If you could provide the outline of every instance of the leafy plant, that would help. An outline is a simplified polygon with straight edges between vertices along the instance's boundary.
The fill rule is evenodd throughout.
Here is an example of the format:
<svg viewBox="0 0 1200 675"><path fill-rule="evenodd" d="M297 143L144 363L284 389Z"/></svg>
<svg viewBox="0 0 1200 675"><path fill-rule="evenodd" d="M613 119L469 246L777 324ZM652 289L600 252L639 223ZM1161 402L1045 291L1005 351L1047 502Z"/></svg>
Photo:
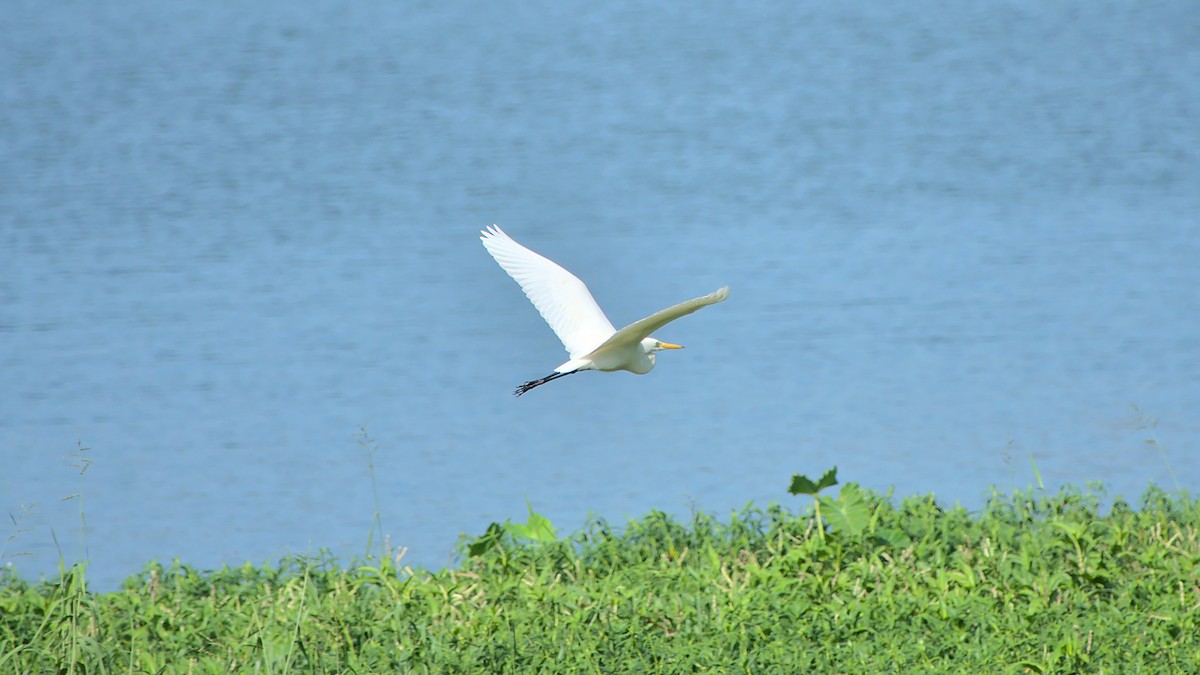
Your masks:
<svg viewBox="0 0 1200 675"><path fill-rule="evenodd" d="M870 521L870 511L868 502L863 496L861 490L856 483L848 483L841 488L837 499L832 499L826 496L817 496L817 501L824 509L824 517L833 532L843 532L856 536L861 535L866 529Z"/></svg>
<svg viewBox="0 0 1200 675"><path fill-rule="evenodd" d="M981 511L940 506L930 494L897 502L849 482L836 498L820 494L838 483L830 471L819 480L793 479L798 494L812 494L826 538L811 536L814 509L748 506L724 519L697 511L684 520L658 510L615 529L599 518L565 541L531 506L523 523L492 523L472 554L486 556L449 569L381 573L376 566L339 567L332 553L210 571L153 563L112 594L87 589L82 562L56 581L34 584L0 574L0 672L610 672L1200 672L1200 500L1151 488L1134 507L1120 500L1105 514L1098 493L1064 488L1054 495L1036 488L993 494ZM890 531L912 539L891 550L877 545Z"/></svg>
<svg viewBox="0 0 1200 675"><path fill-rule="evenodd" d="M836 466L826 471L816 482L802 474L794 474L788 491L794 495L813 495L815 516L818 526L818 535L823 541L825 537L825 525L827 524L832 532L844 532L854 536L861 535L869 525L871 518L869 506L858 485L852 482L842 487L836 500L818 493L837 484L837 470Z"/></svg>
<svg viewBox="0 0 1200 675"><path fill-rule="evenodd" d="M486 532L468 543L467 548L469 557L477 557L494 548L501 548L506 537L519 545L525 544L536 545L551 543L557 541L556 530L548 519L534 511L531 504L527 502L529 516L524 525L507 520L502 524L494 522L489 525Z"/></svg>

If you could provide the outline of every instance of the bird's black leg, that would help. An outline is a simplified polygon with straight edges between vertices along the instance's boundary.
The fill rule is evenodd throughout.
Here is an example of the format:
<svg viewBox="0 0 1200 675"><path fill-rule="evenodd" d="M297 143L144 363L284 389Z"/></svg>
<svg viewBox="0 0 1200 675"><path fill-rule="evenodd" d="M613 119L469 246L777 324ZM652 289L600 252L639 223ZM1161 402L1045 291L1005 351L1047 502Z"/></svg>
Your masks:
<svg viewBox="0 0 1200 675"><path fill-rule="evenodd" d="M519 396L525 393L531 389L551 381L574 373L581 372L580 370L575 370L564 372L555 372L545 377L530 381L518 386L514 392L514 396Z"/></svg>

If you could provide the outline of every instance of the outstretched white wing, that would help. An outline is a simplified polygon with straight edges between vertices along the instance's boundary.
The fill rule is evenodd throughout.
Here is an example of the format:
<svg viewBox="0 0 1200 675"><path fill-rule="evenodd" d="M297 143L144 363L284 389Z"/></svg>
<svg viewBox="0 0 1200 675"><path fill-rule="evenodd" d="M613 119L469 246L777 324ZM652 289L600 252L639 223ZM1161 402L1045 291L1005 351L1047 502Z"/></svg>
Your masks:
<svg viewBox="0 0 1200 675"><path fill-rule="evenodd" d="M729 287L725 286L709 294L676 305L659 311L648 317L640 320L621 329L606 340L602 346L607 346L615 344L629 345L636 344L667 324L679 318L694 312L703 307L723 301L729 296Z"/></svg>
<svg viewBox="0 0 1200 675"><path fill-rule="evenodd" d="M517 243L495 225L482 232L482 244L497 262L520 286L529 299L562 342L572 359L587 355L616 332L614 327L597 304L584 283L559 265Z"/></svg>

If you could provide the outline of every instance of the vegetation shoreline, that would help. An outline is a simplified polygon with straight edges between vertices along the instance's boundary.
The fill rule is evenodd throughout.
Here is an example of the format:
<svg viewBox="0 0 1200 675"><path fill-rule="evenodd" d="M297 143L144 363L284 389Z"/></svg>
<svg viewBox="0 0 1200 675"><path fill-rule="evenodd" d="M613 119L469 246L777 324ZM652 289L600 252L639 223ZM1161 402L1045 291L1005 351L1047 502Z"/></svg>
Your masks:
<svg viewBox="0 0 1200 675"><path fill-rule="evenodd" d="M433 572L408 567L387 547L355 564L341 566L329 556L287 558L276 564L199 571L182 564L151 564L111 594L89 591L84 564L65 569L57 581L32 584L10 575L0 577L0 672L178 672L581 671L896 672L1200 672L1200 501L1150 488L1136 507L1119 500L1102 513L1099 494L1068 488L1051 495L1037 489L994 495L979 512L939 506L931 495L898 501L846 483L834 498L820 494L837 483L834 473L815 481L796 476L791 491L813 499L747 508L724 519L697 512L685 523L657 511L617 528L599 519L565 538L532 509L525 523L498 523L465 544L459 567Z"/></svg>

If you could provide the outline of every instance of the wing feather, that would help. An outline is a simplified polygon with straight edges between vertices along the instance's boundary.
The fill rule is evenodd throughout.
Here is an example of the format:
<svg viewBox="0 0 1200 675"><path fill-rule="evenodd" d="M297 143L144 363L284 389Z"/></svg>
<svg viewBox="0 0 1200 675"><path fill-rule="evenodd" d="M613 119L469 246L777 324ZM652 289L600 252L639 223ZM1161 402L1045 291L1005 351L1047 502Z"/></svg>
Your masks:
<svg viewBox="0 0 1200 675"><path fill-rule="evenodd" d="M701 308L720 302L728 298L730 287L726 286L709 294L676 305L659 311L619 330L605 341L600 348L615 344L636 344L670 322L694 312Z"/></svg>
<svg viewBox="0 0 1200 675"><path fill-rule="evenodd" d="M519 244L494 224L482 232L481 239L485 248L502 268L519 284L525 294L559 338L572 359L588 354L616 332L615 328L604 314L583 282L559 265Z"/></svg>

